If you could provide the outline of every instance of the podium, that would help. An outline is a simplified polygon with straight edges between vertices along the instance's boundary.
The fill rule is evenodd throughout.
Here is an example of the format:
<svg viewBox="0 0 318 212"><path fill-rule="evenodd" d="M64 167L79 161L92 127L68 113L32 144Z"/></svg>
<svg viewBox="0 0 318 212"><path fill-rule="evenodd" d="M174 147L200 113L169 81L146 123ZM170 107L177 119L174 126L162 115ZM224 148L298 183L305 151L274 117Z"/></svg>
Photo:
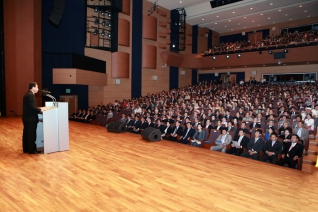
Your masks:
<svg viewBox="0 0 318 212"><path fill-rule="evenodd" d="M39 120L37 127L37 137L36 142L37 148L44 148L44 154L61 151L69 150L69 133L68 110L68 102L46 102L45 105L48 109L42 113L44 114L39 114Z"/></svg>

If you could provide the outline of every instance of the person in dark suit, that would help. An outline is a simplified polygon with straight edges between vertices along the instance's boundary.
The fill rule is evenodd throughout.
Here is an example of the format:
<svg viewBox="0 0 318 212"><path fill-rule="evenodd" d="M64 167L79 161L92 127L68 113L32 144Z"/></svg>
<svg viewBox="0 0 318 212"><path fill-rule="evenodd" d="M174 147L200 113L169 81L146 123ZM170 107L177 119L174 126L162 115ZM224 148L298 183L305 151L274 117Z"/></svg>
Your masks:
<svg viewBox="0 0 318 212"><path fill-rule="evenodd" d="M140 120L140 124L139 124L138 128L136 128L132 131L137 134L141 133L141 131L142 131L148 127L148 122L146 122L145 118L141 116Z"/></svg>
<svg viewBox="0 0 318 212"><path fill-rule="evenodd" d="M242 129L238 131L238 136L237 136L232 140L238 142L239 146L235 146L231 141L231 148L227 150L226 149L226 153L230 154L234 154L240 156L243 152L243 150L245 147L246 149L249 142L249 138L245 135L245 133L243 129Z"/></svg>
<svg viewBox="0 0 318 212"><path fill-rule="evenodd" d="M282 165L288 164L288 167L291 168L295 168L295 166L297 163L297 159L301 157L302 157L303 151L303 145L302 145L298 143L299 139L299 137L297 134L293 134L291 138L291 142L287 143L286 147L284 148L279 161L278 164L279 165L284 166Z"/></svg>
<svg viewBox="0 0 318 212"><path fill-rule="evenodd" d="M36 82L32 82L30 83L29 84L29 91L24 95L23 100L23 112L22 119L24 127L23 130L23 140L22 145L23 149L23 153L24 153L34 154L41 153L36 150L36 143L35 145L36 137L36 132L38 120L38 114L43 113L41 112L46 111L46 107L37 107L35 95L38 91L38 86Z"/></svg>
<svg viewBox="0 0 318 212"><path fill-rule="evenodd" d="M251 158L257 160L259 159L259 154L262 149L263 151L264 143L265 143L263 139L261 138L260 137L262 132L260 130L256 130L255 133L255 138L251 138L247 146L247 150L246 152L241 154L242 157Z"/></svg>
<svg viewBox="0 0 318 212"><path fill-rule="evenodd" d="M195 131L192 127L192 126L191 122L187 122L186 125L186 127L183 132L182 136L178 141L179 143L188 144L188 138L192 138L194 136L195 132Z"/></svg>
<svg viewBox="0 0 318 212"><path fill-rule="evenodd" d="M161 121L162 120L158 119L157 122L156 128L160 130L161 134L164 134L165 127Z"/></svg>
<svg viewBox="0 0 318 212"><path fill-rule="evenodd" d="M126 127L126 131L133 131L132 127L134 126L134 122L136 122L132 119L131 115L128 115L127 118Z"/></svg>
<svg viewBox="0 0 318 212"><path fill-rule="evenodd" d="M169 140L170 137L172 132L173 132L173 129L171 125L171 122L170 122L166 120L166 125L164 131L165 132L161 135L162 137L162 139Z"/></svg>
<svg viewBox="0 0 318 212"><path fill-rule="evenodd" d="M270 137L271 139L271 140L265 143L264 148L264 153L261 159L261 161L267 162L265 161L269 160L271 164L276 164L278 160L278 153L279 155L282 151L282 144L281 142L277 140L277 135L276 133L272 133Z"/></svg>
<svg viewBox="0 0 318 212"><path fill-rule="evenodd" d="M181 122L182 121L176 121L175 126L174 125L173 130L170 137L169 136L169 140L173 141L177 141L177 137L180 136L182 136L183 132L183 128L180 126Z"/></svg>
<svg viewBox="0 0 318 212"><path fill-rule="evenodd" d="M254 118L253 121L254 122L249 125L250 129L255 128L261 128L261 123L259 123L257 118Z"/></svg>

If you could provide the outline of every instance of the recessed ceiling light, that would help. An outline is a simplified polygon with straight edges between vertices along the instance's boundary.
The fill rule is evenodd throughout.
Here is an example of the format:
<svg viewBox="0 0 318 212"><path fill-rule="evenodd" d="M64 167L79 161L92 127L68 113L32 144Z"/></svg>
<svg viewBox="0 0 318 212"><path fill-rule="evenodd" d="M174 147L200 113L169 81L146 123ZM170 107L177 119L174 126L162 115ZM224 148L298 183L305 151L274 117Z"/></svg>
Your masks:
<svg viewBox="0 0 318 212"><path fill-rule="evenodd" d="M213 28L212 28L213 30L215 29Z"/></svg>
<svg viewBox="0 0 318 212"><path fill-rule="evenodd" d="M288 19L291 21L293 19Z"/></svg>
<svg viewBox="0 0 318 212"><path fill-rule="evenodd" d="M264 14L259 14L262 15Z"/></svg>
<svg viewBox="0 0 318 212"><path fill-rule="evenodd" d="M213 70L215 69L214 67Z"/></svg>
<svg viewBox="0 0 318 212"><path fill-rule="evenodd" d="M288 14L285 14L285 16L288 16Z"/></svg>
<svg viewBox="0 0 318 212"><path fill-rule="evenodd" d="M252 10L254 8L249 8Z"/></svg>
<svg viewBox="0 0 318 212"><path fill-rule="evenodd" d="M220 15L215 16L218 18L219 16Z"/></svg>
<svg viewBox="0 0 318 212"><path fill-rule="evenodd" d="M246 19L246 17L243 18Z"/></svg>
<svg viewBox="0 0 318 212"><path fill-rule="evenodd" d="M285 63L284 65L286 65Z"/></svg>
<svg viewBox="0 0 318 212"><path fill-rule="evenodd" d="M260 26L260 24L257 25Z"/></svg>
<svg viewBox="0 0 318 212"><path fill-rule="evenodd" d="M206 20L204 18L201 20Z"/></svg>
<svg viewBox="0 0 318 212"><path fill-rule="evenodd" d="M229 66L228 68L230 68Z"/></svg>
<svg viewBox="0 0 318 212"><path fill-rule="evenodd" d="M226 25L225 27L227 27Z"/></svg>
<svg viewBox="0 0 318 212"><path fill-rule="evenodd" d="M306 12L307 12L307 10L303 11Z"/></svg>
<svg viewBox="0 0 318 212"><path fill-rule="evenodd" d="M235 14L234 10L232 13Z"/></svg>
<svg viewBox="0 0 318 212"><path fill-rule="evenodd" d="M244 28L246 28L245 26Z"/></svg>
<svg viewBox="0 0 318 212"><path fill-rule="evenodd" d="M245 67L247 67L246 65Z"/></svg>
<svg viewBox="0 0 318 212"><path fill-rule="evenodd" d="M231 29L232 31L234 30L232 29Z"/></svg>
<svg viewBox="0 0 318 212"><path fill-rule="evenodd" d="M273 5L273 3L270 3L270 5Z"/></svg>
<svg viewBox="0 0 318 212"><path fill-rule="evenodd" d="M306 16L309 17L310 17L310 15Z"/></svg>
<svg viewBox="0 0 318 212"><path fill-rule="evenodd" d="M267 18L270 19L270 17Z"/></svg>
<svg viewBox="0 0 318 212"><path fill-rule="evenodd" d="M275 23L274 21L273 23Z"/></svg>
<svg viewBox="0 0 318 212"><path fill-rule="evenodd" d="M302 5L299 5L299 7L302 7Z"/></svg>
<svg viewBox="0 0 318 212"><path fill-rule="evenodd" d="M182 1L179 2L182 3Z"/></svg>
<svg viewBox="0 0 318 212"><path fill-rule="evenodd" d="M280 8L279 12L283 11L281 10Z"/></svg>
<svg viewBox="0 0 318 212"><path fill-rule="evenodd" d="M231 22L231 20L228 21Z"/></svg>
<svg viewBox="0 0 318 212"><path fill-rule="evenodd" d="M217 24L216 22L215 24Z"/></svg>
<svg viewBox="0 0 318 212"><path fill-rule="evenodd" d="M240 25L240 23L237 24Z"/></svg>
<svg viewBox="0 0 318 212"><path fill-rule="evenodd" d="M264 64L263 66L265 66Z"/></svg>
<svg viewBox="0 0 318 212"><path fill-rule="evenodd" d="M251 21L254 22L254 21L255 20Z"/></svg>

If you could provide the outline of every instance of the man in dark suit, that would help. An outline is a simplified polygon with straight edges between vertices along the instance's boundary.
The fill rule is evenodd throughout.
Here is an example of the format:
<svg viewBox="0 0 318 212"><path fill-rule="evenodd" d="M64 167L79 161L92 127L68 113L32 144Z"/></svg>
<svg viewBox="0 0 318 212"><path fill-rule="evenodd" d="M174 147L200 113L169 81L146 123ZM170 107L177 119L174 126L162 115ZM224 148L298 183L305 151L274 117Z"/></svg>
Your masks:
<svg viewBox="0 0 318 212"><path fill-rule="evenodd" d="M253 121L254 122L249 125L250 129L255 128L261 128L261 124L259 123L257 118L254 118Z"/></svg>
<svg viewBox="0 0 318 212"><path fill-rule="evenodd" d="M265 161L269 160L271 164L277 164L278 158L278 153L279 155L282 151L282 144L281 142L277 140L277 135L276 133L272 133L270 138L271 140L267 142L266 143L264 147L264 153L261 159L261 161L267 162Z"/></svg>
<svg viewBox="0 0 318 212"><path fill-rule="evenodd" d="M157 122L156 128L160 130L161 134L163 134L165 129L165 127L161 121L162 120L158 119Z"/></svg>
<svg viewBox="0 0 318 212"><path fill-rule="evenodd" d="M180 140L178 140L179 143L188 144L188 138L193 138L191 137L195 134L195 130L192 127L192 126L191 122L187 122L186 125L186 129L184 129L183 134Z"/></svg>
<svg viewBox="0 0 318 212"><path fill-rule="evenodd" d="M247 146L247 150L246 152L241 154L242 157L251 158L257 160L259 159L259 154L262 149L263 149L264 145L264 140L261 138L260 137L262 132L260 130L256 130L255 133L255 138L251 138Z"/></svg>
<svg viewBox="0 0 318 212"><path fill-rule="evenodd" d="M134 119L133 121L130 115L128 115L127 118L126 127L126 131L132 131L132 128L134 124Z"/></svg>
<svg viewBox="0 0 318 212"><path fill-rule="evenodd" d="M36 82L32 82L30 83L29 84L29 91L24 95L23 100L23 114L22 119L24 127L23 132L23 151L24 153L35 154L39 153L36 149L36 143L35 145L36 137L36 132L38 120L38 114L43 113L41 112L46 111L46 107L37 107L36 102L35 93L39 92L38 91L38 86Z"/></svg>
<svg viewBox="0 0 318 212"><path fill-rule="evenodd" d="M286 145L286 149L285 146L281 156L281 157L278 163L278 165L284 166L282 165L287 164L288 164L288 167L291 168L295 168L295 166L297 163L297 159L301 157L302 157L303 151L303 145L302 145L298 143L299 139L298 135L297 134L293 134L291 138L291 142L288 142Z"/></svg>
<svg viewBox="0 0 318 212"><path fill-rule="evenodd" d="M183 128L180 126L181 122L182 121L176 121L175 126L174 125L170 138L169 136L169 140L173 141L177 141L177 136L182 136L183 132Z"/></svg>
<svg viewBox="0 0 318 212"><path fill-rule="evenodd" d="M245 134L244 130L240 129L242 130L239 130L238 135L232 140L238 142L239 146L235 146L231 141L231 148L227 150L226 149L226 153L230 154L234 154L239 156L240 155L243 153L243 150L245 147L246 149L249 142L249 139Z"/></svg>

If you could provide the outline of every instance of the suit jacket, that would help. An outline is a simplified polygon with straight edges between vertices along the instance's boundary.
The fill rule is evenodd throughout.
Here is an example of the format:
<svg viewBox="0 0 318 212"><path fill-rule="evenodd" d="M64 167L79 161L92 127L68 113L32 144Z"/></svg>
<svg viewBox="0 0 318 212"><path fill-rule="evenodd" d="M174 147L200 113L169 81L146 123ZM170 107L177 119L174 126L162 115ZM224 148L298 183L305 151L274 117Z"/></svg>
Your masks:
<svg viewBox="0 0 318 212"><path fill-rule="evenodd" d="M130 119L132 120L127 121L126 127L132 127L134 124L134 120Z"/></svg>
<svg viewBox="0 0 318 212"><path fill-rule="evenodd" d="M177 135L179 136L183 135L183 127L179 126L176 132ZM176 126L174 126L172 132L173 134L174 130L175 132Z"/></svg>
<svg viewBox="0 0 318 212"><path fill-rule="evenodd" d="M117 120L119 121L117 122L121 122L126 123L127 122L127 118L121 118Z"/></svg>
<svg viewBox="0 0 318 212"><path fill-rule="evenodd" d="M243 148L247 148L247 146L249 142L249 138L247 136L243 136L243 137L240 144L242 147ZM234 141L238 141L240 136L236 136L233 140Z"/></svg>
<svg viewBox="0 0 318 212"><path fill-rule="evenodd" d="M164 134L167 136L171 134L172 132L173 134L173 129L170 125L168 128L169 129L167 129L166 125L164 129ZM167 130L165 134L165 132L166 128Z"/></svg>
<svg viewBox="0 0 318 212"><path fill-rule="evenodd" d="M190 137L191 139L193 137L195 133L195 129L191 128L190 129L188 133L187 134L188 128L185 128L182 135L182 139L186 140L187 139Z"/></svg>
<svg viewBox="0 0 318 212"><path fill-rule="evenodd" d="M164 131L166 127L162 124L161 125L156 127L158 129L159 129L162 134L164 134Z"/></svg>
<svg viewBox="0 0 318 212"><path fill-rule="evenodd" d="M146 122L142 122L140 125L139 129L144 129L148 127L148 122L144 121Z"/></svg>
<svg viewBox="0 0 318 212"><path fill-rule="evenodd" d="M251 138L247 146L247 151L252 150L252 149L258 153L262 150L263 150L264 144L264 140L262 138L258 138L257 142L255 144L255 138Z"/></svg>
<svg viewBox="0 0 318 212"><path fill-rule="evenodd" d="M135 129L140 128L141 124L141 121L137 120L138 121L134 120L133 121L133 127L134 125Z"/></svg>
<svg viewBox="0 0 318 212"><path fill-rule="evenodd" d="M284 148L282 154L286 155L285 156L289 155L289 158L292 158L296 156L297 155L298 157L302 157L303 153L303 146L298 143L289 151L290 147L292 143L293 142L288 142Z"/></svg>
<svg viewBox="0 0 318 212"><path fill-rule="evenodd" d="M301 134L301 138L299 139L302 139L305 143L305 141L309 136L309 131L305 128L303 126ZM297 127L293 129L293 133L296 134L297 134L297 133L299 129L299 127Z"/></svg>
<svg viewBox="0 0 318 212"><path fill-rule="evenodd" d="M232 140L232 136L228 134L227 133L223 144L226 145L230 144ZM223 136L223 134L220 134L216 140L217 140L221 141Z"/></svg>
<svg viewBox="0 0 318 212"><path fill-rule="evenodd" d="M203 129L201 132L197 131L195 133L192 138L200 141L205 139L206 135L206 133Z"/></svg>
<svg viewBox="0 0 318 212"><path fill-rule="evenodd" d="M264 146L264 151L266 154L266 151L273 152L276 154L274 155L280 154L282 151L282 143L279 141L277 139L275 143L272 147L272 141L270 140L266 142Z"/></svg>
<svg viewBox="0 0 318 212"><path fill-rule="evenodd" d="M261 124L260 123L256 123L255 128L261 128ZM254 122L249 125L250 129L252 129L254 124Z"/></svg>
<svg viewBox="0 0 318 212"><path fill-rule="evenodd" d="M38 122L38 114L42 113L41 112L41 109L37 107L36 100L35 96L32 91L29 90L24 96L23 99L23 113L22 120L25 122Z"/></svg>

